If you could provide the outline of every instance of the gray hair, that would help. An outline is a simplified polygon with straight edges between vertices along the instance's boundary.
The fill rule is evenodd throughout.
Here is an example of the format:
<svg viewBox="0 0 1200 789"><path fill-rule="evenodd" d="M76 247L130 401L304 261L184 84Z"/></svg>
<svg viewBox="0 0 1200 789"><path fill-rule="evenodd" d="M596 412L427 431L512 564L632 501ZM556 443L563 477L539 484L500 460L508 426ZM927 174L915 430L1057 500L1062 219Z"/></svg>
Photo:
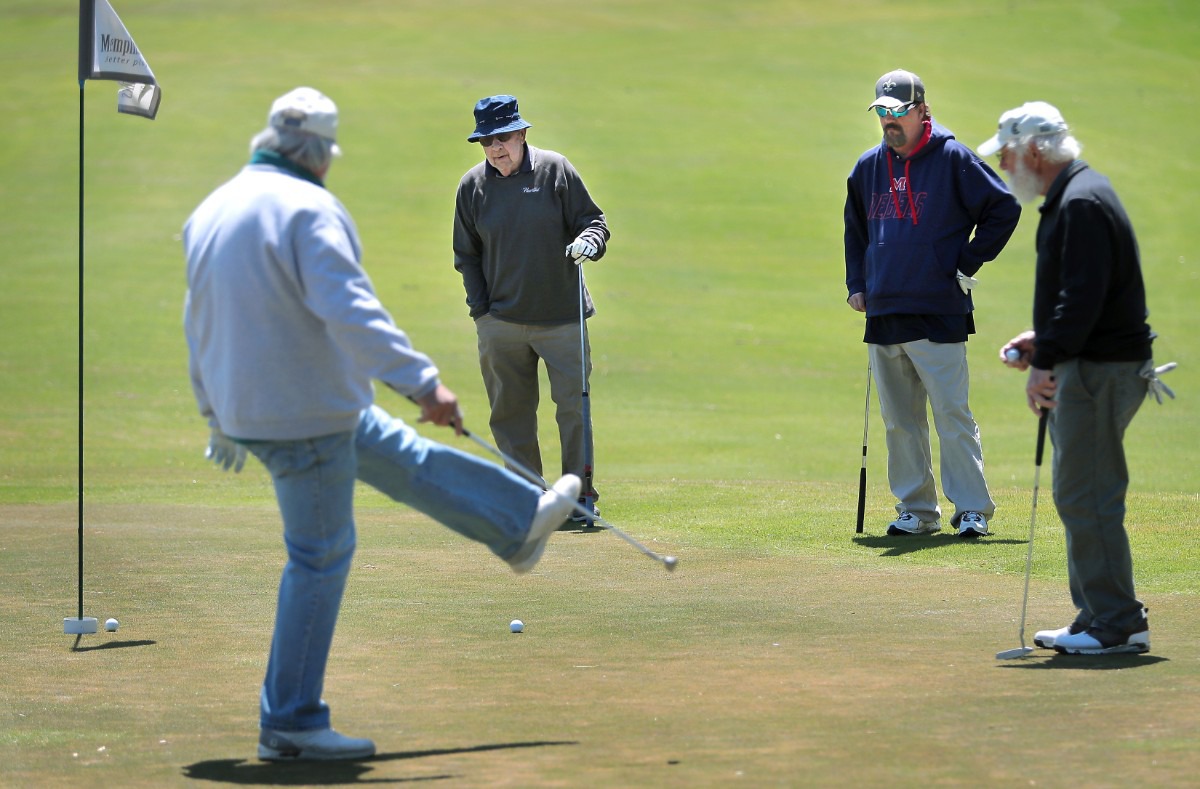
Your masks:
<svg viewBox="0 0 1200 789"><path fill-rule="evenodd" d="M1029 143L1033 143L1041 156L1051 164L1060 164L1070 162L1078 158L1082 151L1082 145L1067 131L1065 130L1054 134L1046 135L1027 135L1013 141L1009 146L1019 150L1025 148Z"/></svg>
<svg viewBox="0 0 1200 789"><path fill-rule="evenodd" d="M274 152L315 173L321 172L329 166L332 160L335 143L325 138L309 133L269 126L254 136L250 144L251 154L263 150Z"/></svg>

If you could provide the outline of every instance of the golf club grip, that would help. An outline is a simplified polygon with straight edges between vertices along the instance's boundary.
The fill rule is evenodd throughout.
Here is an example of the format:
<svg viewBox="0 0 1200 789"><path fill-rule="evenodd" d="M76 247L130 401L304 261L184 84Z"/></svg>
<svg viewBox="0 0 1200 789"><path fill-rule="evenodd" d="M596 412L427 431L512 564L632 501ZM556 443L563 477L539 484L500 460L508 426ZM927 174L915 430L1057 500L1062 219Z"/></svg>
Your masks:
<svg viewBox="0 0 1200 789"><path fill-rule="evenodd" d="M590 394L586 389L582 394L582 416L584 428L584 442L585 460L583 486L583 495L590 495L593 487L594 468L592 428L591 421Z"/></svg>
<svg viewBox="0 0 1200 789"><path fill-rule="evenodd" d="M1040 467L1042 465L1047 425L1048 409L1042 408L1040 410L1036 454L1036 465Z"/></svg>
<svg viewBox="0 0 1200 789"><path fill-rule="evenodd" d="M856 528L855 532L861 534L864 530L865 508L865 498L867 479L867 468L868 438L870 407L870 399L872 372L870 358L868 358L866 388L864 404L864 423L862 445L862 455L859 480L858 502Z"/></svg>
<svg viewBox="0 0 1200 789"><path fill-rule="evenodd" d="M857 510L856 533L862 534L864 529L865 509L865 499L867 475L865 464L860 470Z"/></svg>

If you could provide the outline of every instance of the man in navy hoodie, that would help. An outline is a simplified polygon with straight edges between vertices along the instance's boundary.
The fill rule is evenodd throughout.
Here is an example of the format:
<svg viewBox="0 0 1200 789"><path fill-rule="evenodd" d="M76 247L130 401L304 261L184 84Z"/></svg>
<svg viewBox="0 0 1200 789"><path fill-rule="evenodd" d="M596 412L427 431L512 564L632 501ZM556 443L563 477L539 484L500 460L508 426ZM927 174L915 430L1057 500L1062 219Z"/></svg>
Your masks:
<svg viewBox="0 0 1200 789"><path fill-rule="evenodd" d="M1000 253L1018 223L1021 208L1000 177L948 130L932 120L922 81L912 72L896 70L883 75L876 83L875 101L867 108L876 112L884 135L882 144L863 153L850 174L844 214L847 303L866 316L865 337L886 431L889 481L899 516L888 525L888 534L898 536L938 532L941 514L932 467L927 408L931 408L940 443L942 490L954 507L951 523L962 538L985 536L996 508L985 481L979 432L968 404L969 378L965 342L975 332L971 291L976 271Z"/></svg>

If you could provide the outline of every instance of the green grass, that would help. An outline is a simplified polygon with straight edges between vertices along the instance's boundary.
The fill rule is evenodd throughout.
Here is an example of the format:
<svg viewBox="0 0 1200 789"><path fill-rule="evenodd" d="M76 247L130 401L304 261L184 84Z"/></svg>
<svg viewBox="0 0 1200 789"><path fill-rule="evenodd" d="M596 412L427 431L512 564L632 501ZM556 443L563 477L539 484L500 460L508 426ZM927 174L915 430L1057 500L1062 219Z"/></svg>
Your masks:
<svg viewBox="0 0 1200 789"><path fill-rule="evenodd" d="M1182 88L1200 77L1200 8L1167 0L988 5L962 2L546 2L506 6L474 2L118 0L116 8L164 86L156 122L116 115L114 82L86 83L86 342L87 613L123 619L119 635L87 637L74 652L56 622L75 613L78 95L75 4L11 0L0 9L0 61L11 75L0 192L0 615L8 636L0 647L0 753L6 786L441 780L452 785L1029 785L1112 785L1123 775L1153 786L1189 785L1200 766L1197 731L1196 488L1200 233L1190 214L1200 166L1189 152L1200 115ZM298 773L253 762L253 727L281 553L269 479L257 464L236 477L216 473L201 460L207 434L191 400L180 321L184 282L178 230L195 204L239 168L272 98L301 83L327 91L341 108L343 150L328 183L357 219L370 272L386 305L464 401L469 425L485 425L486 403L449 238L454 185L480 154L465 142L475 99L498 91L518 94L533 144L561 151L576 164L612 225L610 255L587 271L595 299L593 408L606 517L682 561L669 577L609 535L562 534L532 577L515 579L481 549L365 490L359 495L362 541L326 687L339 727L375 737L389 758L364 767ZM1177 401L1143 408L1126 439L1133 479L1129 523L1139 587L1155 623L1153 657L1103 662L1046 658L998 666L991 655L1016 643L1035 433L1020 377L995 362L996 347L1029 324L1035 210L1031 207L1005 253L982 271L972 358L972 401L999 510L994 538L967 546L945 537L900 545L878 536L891 511L877 409L872 420L868 535L852 535L866 365L859 316L844 305L840 215L848 169L879 132L865 110L875 76L901 66L924 77L935 116L972 146L990 136L1000 111L1035 98L1058 104L1085 146L1085 157L1112 179L1138 230L1159 361L1178 360ZM1053 512L1046 464L1033 569L1030 630L1069 618L1061 528ZM547 459L558 454L551 413L541 421ZM380 402L403 417L413 410L387 393ZM505 628L517 615L530 626L519 638Z"/></svg>

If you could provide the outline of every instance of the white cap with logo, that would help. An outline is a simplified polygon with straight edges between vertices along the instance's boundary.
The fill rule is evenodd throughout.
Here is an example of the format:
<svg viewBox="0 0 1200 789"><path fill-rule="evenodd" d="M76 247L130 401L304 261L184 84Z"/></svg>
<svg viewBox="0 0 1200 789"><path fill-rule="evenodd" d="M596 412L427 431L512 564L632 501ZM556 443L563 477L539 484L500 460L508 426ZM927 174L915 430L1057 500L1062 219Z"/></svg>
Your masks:
<svg viewBox="0 0 1200 789"><path fill-rule="evenodd" d="M338 122L338 111L333 101L315 89L308 87L299 87L275 100L268 116L269 125L277 128L303 132L321 137L335 143L333 147L333 155L340 155L340 149L336 144L336 138Z"/></svg>
<svg viewBox="0 0 1200 789"><path fill-rule="evenodd" d="M989 157L1020 138L1051 135L1067 131L1068 127L1059 110L1045 101L1027 102L1020 107L1005 112L999 120L997 133L978 147L978 154Z"/></svg>

